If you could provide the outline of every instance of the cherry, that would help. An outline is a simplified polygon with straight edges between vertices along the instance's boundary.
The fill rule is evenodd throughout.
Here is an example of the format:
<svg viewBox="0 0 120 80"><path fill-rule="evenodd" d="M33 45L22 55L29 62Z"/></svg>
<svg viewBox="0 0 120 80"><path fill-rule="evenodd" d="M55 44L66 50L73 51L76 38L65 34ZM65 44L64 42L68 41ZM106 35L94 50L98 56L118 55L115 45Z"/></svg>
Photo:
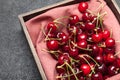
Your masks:
<svg viewBox="0 0 120 80"><path fill-rule="evenodd" d="M64 45L63 44L62 49L63 51L67 52L71 49L70 48L68 44Z"/></svg>
<svg viewBox="0 0 120 80"><path fill-rule="evenodd" d="M57 28L54 22L50 22L50 23L49 22L47 26L48 33L50 31L50 33L53 33L56 32ZM51 30L51 31L50 30Z"/></svg>
<svg viewBox="0 0 120 80"><path fill-rule="evenodd" d="M102 33L103 39L105 40L110 37L110 31L106 30L105 29Z"/></svg>
<svg viewBox="0 0 120 80"><path fill-rule="evenodd" d="M100 33L96 34L93 34L92 36L92 40L97 43L98 41L99 43L102 39L102 34Z"/></svg>
<svg viewBox="0 0 120 80"><path fill-rule="evenodd" d="M88 30L93 30L95 28L95 24L91 22L87 22L85 25L85 28Z"/></svg>
<svg viewBox="0 0 120 80"><path fill-rule="evenodd" d="M76 15L71 15L69 21L69 23L73 25L77 23L78 21L79 23L79 17Z"/></svg>
<svg viewBox="0 0 120 80"><path fill-rule="evenodd" d="M103 51L104 51L102 47L99 47L99 50L98 55L103 55Z"/></svg>
<svg viewBox="0 0 120 80"><path fill-rule="evenodd" d="M74 48L69 50L69 55L72 57L76 57L78 54L79 53L78 48Z"/></svg>
<svg viewBox="0 0 120 80"><path fill-rule="evenodd" d="M57 66L61 66L61 65L57 63L56 66L56 69L59 74L64 73L66 72L64 71L66 71L64 67L58 68Z"/></svg>
<svg viewBox="0 0 120 80"><path fill-rule="evenodd" d="M115 52L115 48L113 47L111 48L104 48L104 53L107 54L109 53L114 54Z"/></svg>
<svg viewBox="0 0 120 80"><path fill-rule="evenodd" d="M74 26L70 26L68 29L68 33L71 35L74 35L72 34L76 35L79 31L78 27L73 25Z"/></svg>
<svg viewBox="0 0 120 80"><path fill-rule="evenodd" d="M105 42L106 47L114 47L115 45L115 40L112 38L107 38Z"/></svg>
<svg viewBox="0 0 120 80"><path fill-rule="evenodd" d="M83 33L79 34L77 36L77 41L86 40L87 40L87 35Z"/></svg>
<svg viewBox="0 0 120 80"><path fill-rule="evenodd" d="M88 75L91 71L91 69L89 65L87 64L82 64L80 67L80 71L81 69L84 75Z"/></svg>
<svg viewBox="0 0 120 80"><path fill-rule="evenodd" d="M59 32L57 35L57 37L61 39L60 42L60 43L65 44L68 40L68 36L63 32Z"/></svg>
<svg viewBox="0 0 120 80"><path fill-rule="evenodd" d="M108 53L106 57L106 61L110 63L113 63L115 60L115 56L113 54L109 53Z"/></svg>
<svg viewBox="0 0 120 80"><path fill-rule="evenodd" d="M86 30L85 24L84 23L80 25L80 29L85 30Z"/></svg>
<svg viewBox="0 0 120 80"><path fill-rule="evenodd" d="M99 53L100 49L97 45L92 45L91 47L92 51L92 55L95 56Z"/></svg>
<svg viewBox="0 0 120 80"><path fill-rule="evenodd" d="M82 40L78 42L77 45L78 47L83 48L87 48L87 41L86 40Z"/></svg>
<svg viewBox="0 0 120 80"><path fill-rule="evenodd" d="M116 64L120 69L120 58L116 58Z"/></svg>
<svg viewBox="0 0 120 80"><path fill-rule="evenodd" d="M47 34L48 38L55 38L56 36L56 35L52 33L49 33Z"/></svg>
<svg viewBox="0 0 120 80"><path fill-rule="evenodd" d="M63 55L59 55L58 60L58 64L62 65L63 64L66 62L69 63L70 61L69 55L66 53L61 54Z"/></svg>
<svg viewBox="0 0 120 80"><path fill-rule="evenodd" d="M100 64L102 64L104 60L104 59L102 55L99 55L95 57L95 60Z"/></svg>
<svg viewBox="0 0 120 80"><path fill-rule="evenodd" d="M107 72L107 68L105 64L104 63L102 64L101 65L96 67L96 71L101 73L105 74ZM103 72L104 72L105 73L103 73Z"/></svg>
<svg viewBox="0 0 120 80"><path fill-rule="evenodd" d="M98 73L92 74L91 79L92 80L103 80L103 77L101 73L100 72L96 72Z"/></svg>
<svg viewBox="0 0 120 80"><path fill-rule="evenodd" d="M114 65L110 65L108 68L108 73L111 77L112 76L116 74L118 74L118 70L116 66Z"/></svg>
<svg viewBox="0 0 120 80"><path fill-rule="evenodd" d="M78 8L81 13L82 11L82 13L86 11L87 8L88 10L88 3L86 2L83 2L79 3L79 4Z"/></svg>
<svg viewBox="0 0 120 80"><path fill-rule="evenodd" d="M57 50L59 47L58 41L56 40L49 40L49 42L48 40L46 44L48 49L51 50Z"/></svg>
<svg viewBox="0 0 120 80"><path fill-rule="evenodd" d="M79 76L79 80L84 80L86 79L82 76Z"/></svg>
<svg viewBox="0 0 120 80"><path fill-rule="evenodd" d="M89 21L90 19L89 13L88 12L84 12L86 13L83 13L82 18L83 21Z"/></svg>

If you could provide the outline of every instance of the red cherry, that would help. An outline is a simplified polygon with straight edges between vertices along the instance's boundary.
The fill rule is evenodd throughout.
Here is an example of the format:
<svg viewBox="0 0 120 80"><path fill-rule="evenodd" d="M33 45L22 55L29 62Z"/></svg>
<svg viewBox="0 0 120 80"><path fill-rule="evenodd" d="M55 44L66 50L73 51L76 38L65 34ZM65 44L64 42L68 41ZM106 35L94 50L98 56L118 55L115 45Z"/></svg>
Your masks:
<svg viewBox="0 0 120 80"><path fill-rule="evenodd" d="M63 55L59 55L58 60L58 64L62 65L63 63L64 65L64 61L65 62L69 63L70 61L69 55L66 53L61 54Z"/></svg>
<svg viewBox="0 0 120 80"><path fill-rule="evenodd" d="M59 74L64 73L65 72L65 68L64 67L58 68L57 67L57 66L61 66L61 65L57 63L56 65L56 69Z"/></svg>
<svg viewBox="0 0 120 80"><path fill-rule="evenodd" d="M91 79L92 80L103 80L103 77L101 73L100 72L96 72L98 73L92 74Z"/></svg>
<svg viewBox="0 0 120 80"><path fill-rule="evenodd" d="M60 42L65 44L68 40L68 36L63 32L61 32L57 34L57 37L61 39Z"/></svg>
<svg viewBox="0 0 120 80"><path fill-rule="evenodd" d="M87 48L87 41L86 40L82 40L78 42L77 45L78 47L83 48Z"/></svg>
<svg viewBox="0 0 120 80"><path fill-rule="evenodd" d="M98 54L100 50L100 49L97 45L93 45L91 46L92 52L92 56L94 56L98 55Z"/></svg>
<svg viewBox="0 0 120 80"><path fill-rule="evenodd" d="M90 19L89 14L90 13L87 12L83 13L82 18L83 21L89 21Z"/></svg>
<svg viewBox="0 0 120 80"><path fill-rule="evenodd" d="M50 22L49 24L48 22L47 29L48 33L49 31L52 33L56 32L57 28L55 24L53 23L55 22ZM51 28L51 31L50 30Z"/></svg>
<svg viewBox="0 0 120 80"><path fill-rule="evenodd" d="M80 69L83 73L84 75L88 75L91 71L91 69L89 65L87 64L82 64L80 67Z"/></svg>
<svg viewBox="0 0 120 80"><path fill-rule="evenodd" d="M82 13L86 11L87 8L88 10L88 3L86 2L83 2L79 3L79 4L78 8L81 13L82 11Z"/></svg>
<svg viewBox="0 0 120 80"><path fill-rule="evenodd" d="M106 47L114 47L115 45L115 40L112 38L107 38L105 42Z"/></svg>
<svg viewBox="0 0 120 80"><path fill-rule="evenodd" d="M95 28L95 24L91 22L87 22L85 25L85 26L87 30L93 30Z"/></svg>
<svg viewBox="0 0 120 80"><path fill-rule="evenodd" d="M69 21L69 23L73 25L77 23L78 21L79 23L79 17L76 15L71 15Z"/></svg>
<svg viewBox="0 0 120 80"><path fill-rule="evenodd" d="M106 61L112 63L115 61L115 56L113 54L109 53L108 53L106 57Z"/></svg>
<svg viewBox="0 0 120 80"><path fill-rule="evenodd" d="M50 50L57 50L59 47L58 41L56 40L51 40L47 41L47 48Z"/></svg>
<svg viewBox="0 0 120 80"><path fill-rule="evenodd" d="M97 43L98 41L99 43L102 39L102 34L100 33L96 34L93 34L92 36L92 40Z"/></svg>
<svg viewBox="0 0 120 80"><path fill-rule="evenodd" d="M87 35L83 33L79 34L77 36L77 41L86 40L87 40Z"/></svg>
<svg viewBox="0 0 120 80"><path fill-rule="evenodd" d="M102 55L99 55L95 57L95 60L100 64L102 64L104 60L104 59Z"/></svg>
<svg viewBox="0 0 120 80"><path fill-rule="evenodd" d="M79 52L77 48L74 48L69 50L69 55L72 57L76 57L77 56Z"/></svg>
<svg viewBox="0 0 120 80"><path fill-rule="evenodd" d="M106 30L105 29L102 33L104 41L105 40L110 37L110 31Z"/></svg>

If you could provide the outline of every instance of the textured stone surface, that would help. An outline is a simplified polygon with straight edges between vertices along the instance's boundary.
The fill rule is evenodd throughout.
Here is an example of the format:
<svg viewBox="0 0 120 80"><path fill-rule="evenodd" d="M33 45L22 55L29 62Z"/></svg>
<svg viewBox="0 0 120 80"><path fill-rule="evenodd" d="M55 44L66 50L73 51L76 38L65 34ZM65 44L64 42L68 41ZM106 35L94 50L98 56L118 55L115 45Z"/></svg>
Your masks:
<svg viewBox="0 0 120 80"><path fill-rule="evenodd" d="M28 44L22 29L17 16L18 16L18 14L24 13L41 7L58 2L60 0L0 0L0 80L42 80L32 55Z"/></svg>
<svg viewBox="0 0 120 80"><path fill-rule="evenodd" d="M47 5L55 3L61 1L59 0L0 0L0 80L42 80L32 55L28 44L22 29L17 16L18 16L18 14L24 13L35 9L40 8ZM120 5L120 1L118 0L117 0L119 5Z"/></svg>

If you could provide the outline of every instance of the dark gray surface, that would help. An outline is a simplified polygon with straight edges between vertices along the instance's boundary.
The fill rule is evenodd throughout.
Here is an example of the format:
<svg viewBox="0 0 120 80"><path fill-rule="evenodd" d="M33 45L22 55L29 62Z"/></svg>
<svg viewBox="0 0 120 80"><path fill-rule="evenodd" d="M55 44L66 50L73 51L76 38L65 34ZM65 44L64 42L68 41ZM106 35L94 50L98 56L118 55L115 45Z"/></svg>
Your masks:
<svg viewBox="0 0 120 80"><path fill-rule="evenodd" d="M28 44L22 29L21 27L17 15L18 17L18 14L24 13L35 9L40 8L47 5L55 3L61 0L0 0L0 80L42 80L38 71L37 67L35 63L32 55ZM120 3L119 0L118 1L118 3Z"/></svg>
<svg viewBox="0 0 120 80"><path fill-rule="evenodd" d="M37 67L35 63L32 55L28 44L22 29L17 16L18 16L18 14L24 13L41 7L58 2L60 0L0 0L0 80L42 80L38 71Z"/></svg>

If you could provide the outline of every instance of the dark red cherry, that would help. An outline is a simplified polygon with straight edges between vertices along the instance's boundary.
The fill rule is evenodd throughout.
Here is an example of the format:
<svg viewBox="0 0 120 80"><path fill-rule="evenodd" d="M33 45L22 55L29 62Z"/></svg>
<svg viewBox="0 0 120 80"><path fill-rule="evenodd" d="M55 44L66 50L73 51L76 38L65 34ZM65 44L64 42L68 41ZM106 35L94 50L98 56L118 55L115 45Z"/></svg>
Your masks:
<svg viewBox="0 0 120 80"><path fill-rule="evenodd" d="M103 77L101 73L100 72L96 72L98 73L92 74L91 79L92 80L103 80Z"/></svg>
<svg viewBox="0 0 120 80"><path fill-rule="evenodd" d="M92 45L91 47L93 56L99 55L98 54L100 50L100 48L96 45Z"/></svg>
<svg viewBox="0 0 120 80"><path fill-rule="evenodd" d="M120 70L114 65L110 65L108 68L108 74L111 76L118 74L118 70Z"/></svg>
<svg viewBox="0 0 120 80"><path fill-rule="evenodd" d="M59 44L57 40L49 40L49 42L48 40L46 44L48 49L51 50L57 50L59 48Z"/></svg>
<svg viewBox="0 0 120 80"><path fill-rule="evenodd" d="M76 15L71 15L69 21L69 23L73 25L77 23L78 21L79 23L79 17Z"/></svg>
<svg viewBox="0 0 120 80"><path fill-rule="evenodd" d="M79 80L84 80L86 79L82 76L79 76Z"/></svg>
<svg viewBox="0 0 120 80"><path fill-rule="evenodd" d="M83 2L79 3L79 4L78 8L81 13L82 11L82 13L86 11L87 8L88 10L88 3L86 2Z"/></svg>
<svg viewBox="0 0 120 80"><path fill-rule="evenodd" d="M115 40L112 38L107 38L105 42L106 47L114 47L115 45Z"/></svg>
<svg viewBox="0 0 120 80"><path fill-rule="evenodd" d="M86 30L85 24L84 23L80 25L80 29L85 30Z"/></svg>
<svg viewBox="0 0 120 80"><path fill-rule="evenodd" d="M93 34L92 36L92 40L97 43L98 41L99 43L102 39L102 34L100 33L96 34Z"/></svg>
<svg viewBox="0 0 120 80"><path fill-rule="evenodd" d="M106 30L105 29L102 33L104 41L105 40L110 37L110 31Z"/></svg>
<svg viewBox="0 0 120 80"><path fill-rule="evenodd" d="M62 65L63 64L66 62L69 63L70 61L70 59L68 53L64 53L61 55L59 55L58 60L58 64Z"/></svg>
<svg viewBox="0 0 120 80"><path fill-rule="evenodd" d="M86 40L87 40L87 35L83 33L79 34L77 36L77 41Z"/></svg>
<svg viewBox="0 0 120 80"><path fill-rule="evenodd" d="M120 69L120 58L116 58L116 63L117 67L119 67Z"/></svg>
<svg viewBox="0 0 120 80"><path fill-rule="evenodd" d="M58 68L58 66L62 66L61 65L57 63L56 65L56 69L59 74L64 73L66 72L64 71L66 71L64 67Z"/></svg>
<svg viewBox="0 0 120 80"><path fill-rule="evenodd" d="M95 28L95 24L91 22L87 22L85 25L85 28L88 30L93 30Z"/></svg>
<svg viewBox="0 0 120 80"><path fill-rule="evenodd" d="M103 48L101 47L99 47L99 50L98 55L103 55Z"/></svg>
<svg viewBox="0 0 120 80"><path fill-rule="evenodd" d="M95 60L100 64L102 64L104 60L104 59L102 55L99 55L95 57Z"/></svg>
<svg viewBox="0 0 120 80"><path fill-rule="evenodd" d="M69 50L69 55L72 57L76 57L77 56L79 52L78 48L74 48Z"/></svg>
<svg viewBox="0 0 120 80"><path fill-rule="evenodd" d="M104 63L102 64L101 65L96 67L96 71L101 73L106 74L107 70L107 68L105 64Z"/></svg>
<svg viewBox="0 0 120 80"><path fill-rule="evenodd" d="M87 41L86 40L82 40L78 42L77 45L78 47L83 48L87 48Z"/></svg>
<svg viewBox="0 0 120 80"><path fill-rule="evenodd" d="M70 46L67 44L65 45L63 45L62 48L63 51L68 52L70 50Z"/></svg>
<svg viewBox="0 0 120 80"><path fill-rule="evenodd" d="M50 33L52 33L56 32L57 28L54 22L50 22L49 24L48 22L47 29L48 33L50 31ZM51 29L51 31L49 30Z"/></svg>
<svg viewBox="0 0 120 80"><path fill-rule="evenodd" d="M91 69L89 65L87 64L82 64L80 67L80 69L83 73L84 75L88 75L91 71Z"/></svg>
<svg viewBox="0 0 120 80"><path fill-rule="evenodd" d="M111 47L113 48L104 48L104 52L105 54L112 53L110 54L115 54L115 47Z"/></svg>

